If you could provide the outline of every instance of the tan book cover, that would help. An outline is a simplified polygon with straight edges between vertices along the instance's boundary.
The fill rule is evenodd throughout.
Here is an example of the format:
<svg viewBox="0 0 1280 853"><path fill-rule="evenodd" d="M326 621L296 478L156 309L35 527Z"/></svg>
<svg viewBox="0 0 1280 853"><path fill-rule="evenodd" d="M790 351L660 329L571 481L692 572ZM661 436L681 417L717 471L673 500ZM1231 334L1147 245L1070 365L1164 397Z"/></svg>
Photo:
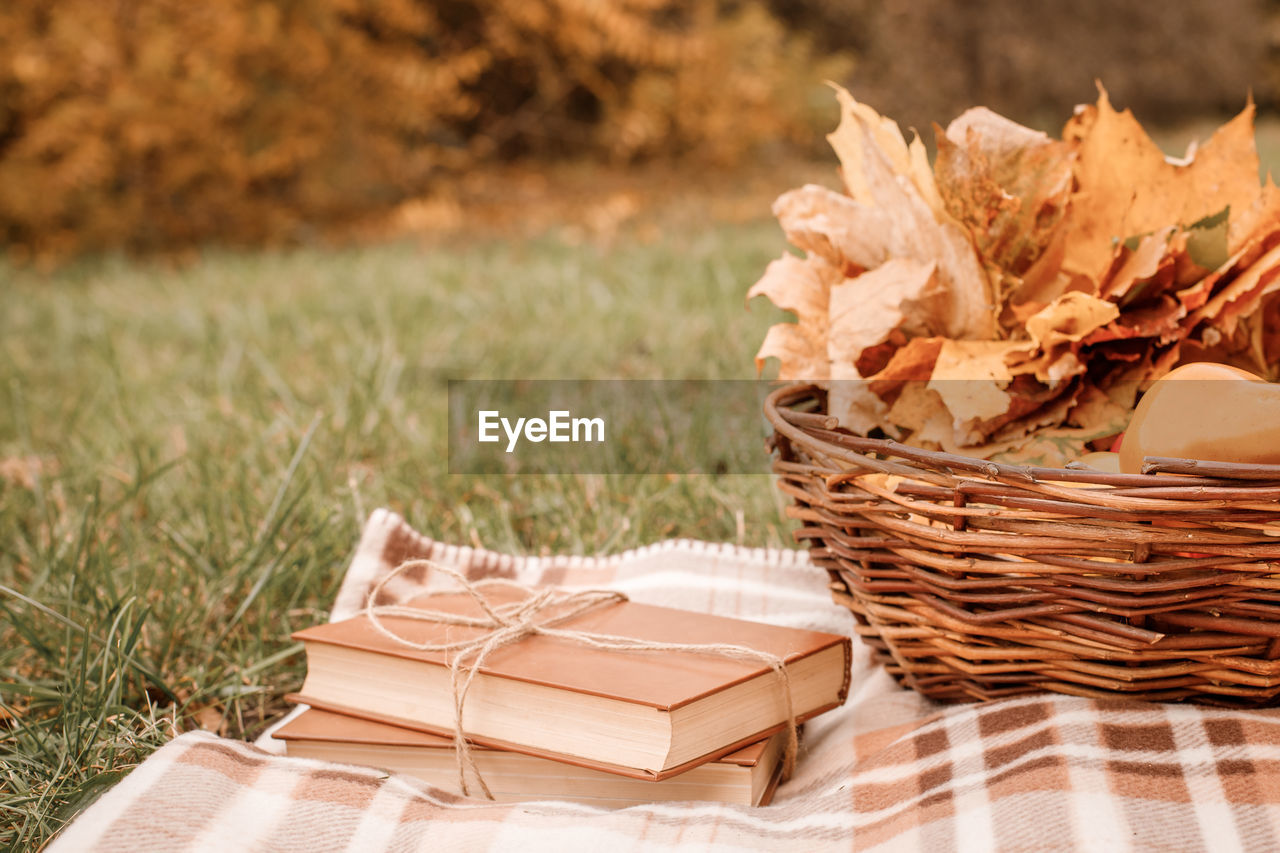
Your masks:
<svg viewBox="0 0 1280 853"><path fill-rule="evenodd" d="M464 723L470 740L481 745L523 752L649 780L668 778L766 737L784 726L786 715L781 682L768 664L702 652L600 650L560 638L534 636L493 652L485 661L466 701ZM306 629L293 635L306 644L309 673L297 700L316 707L443 734L452 734L454 716L451 684L444 653L416 651L380 634L366 615ZM784 659L789 676L795 715L802 720L837 706L847 697L852 643L847 636L789 628L624 601L580 615L556 627L660 643L746 646ZM421 643L467 640L485 633L481 630L384 615L382 622L399 635ZM432 596L429 607L459 613L480 613L468 596Z"/></svg>
<svg viewBox="0 0 1280 853"><path fill-rule="evenodd" d="M559 799L615 807L662 801L695 800L767 806L778 784L785 735L780 732L666 781L639 780L518 753L478 748L472 753L496 801ZM310 708L277 730L274 736L286 742L288 754L299 757L366 765L413 776L445 790L458 794L457 760L451 738Z"/></svg>

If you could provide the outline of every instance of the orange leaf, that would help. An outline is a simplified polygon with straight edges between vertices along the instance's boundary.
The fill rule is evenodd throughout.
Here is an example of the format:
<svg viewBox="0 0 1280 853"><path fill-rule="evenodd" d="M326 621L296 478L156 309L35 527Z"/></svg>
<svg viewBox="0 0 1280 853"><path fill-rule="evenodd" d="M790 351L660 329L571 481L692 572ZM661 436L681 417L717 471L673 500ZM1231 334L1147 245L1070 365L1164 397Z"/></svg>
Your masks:
<svg viewBox="0 0 1280 853"><path fill-rule="evenodd" d="M1187 234L1173 226L1169 226L1142 237L1135 249L1122 248L1117 255L1110 274L1099 285L1099 295L1120 300L1125 299L1136 285L1148 282L1163 270L1168 270L1171 279L1175 256L1186 250Z"/></svg>
<svg viewBox="0 0 1280 853"><path fill-rule="evenodd" d="M1043 309L1027 319L1026 328L1029 335L1042 349L1049 350L1061 344L1079 341L1093 331L1119 316L1120 312L1115 304L1081 292L1070 292L1060 296Z"/></svg>
<svg viewBox="0 0 1280 853"><path fill-rule="evenodd" d="M1256 309L1265 295L1280 289L1280 245L1257 260L1188 317L1187 328L1192 328L1202 318L1214 319L1214 325L1227 335L1234 331L1236 317L1249 314Z"/></svg>
<svg viewBox="0 0 1280 853"><path fill-rule="evenodd" d="M1236 212L1252 208L1261 193L1258 179L1259 163L1253 136L1254 105L1250 103L1237 117L1218 130L1208 142L1186 162L1169 161L1128 111L1116 112L1103 89L1090 120L1083 119L1068 127L1068 135L1082 135L1076 171L1077 191L1072 198L1064 267L1098 282L1110 266L1117 242L1173 224L1188 225L1229 207Z"/></svg>
<svg viewBox="0 0 1280 853"><path fill-rule="evenodd" d="M1228 225L1228 252L1233 255L1245 248L1248 244L1280 231L1280 190L1274 183L1269 173L1266 182L1261 188L1258 198L1248 208L1232 210Z"/></svg>

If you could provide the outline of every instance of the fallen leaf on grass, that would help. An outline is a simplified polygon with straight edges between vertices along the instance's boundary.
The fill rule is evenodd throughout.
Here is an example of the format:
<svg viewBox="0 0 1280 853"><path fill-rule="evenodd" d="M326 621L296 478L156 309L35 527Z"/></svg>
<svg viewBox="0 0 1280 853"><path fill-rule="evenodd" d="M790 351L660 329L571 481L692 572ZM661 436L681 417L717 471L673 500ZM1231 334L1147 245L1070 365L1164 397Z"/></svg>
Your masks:
<svg viewBox="0 0 1280 853"><path fill-rule="evenodd" d="M39 479L56 475L59 468L55 459L31 455L29 456L13 456L0 458L0 480L8 482L28 490L34 489Z"/></svg>
<svg viewBox="0 0 1280 853"><path fill-rule="evenodd" d="M193 718L201 729L219 734L225 734L227 722L224 713L215 706L209 705L201 708L193 714Z"/></svg>

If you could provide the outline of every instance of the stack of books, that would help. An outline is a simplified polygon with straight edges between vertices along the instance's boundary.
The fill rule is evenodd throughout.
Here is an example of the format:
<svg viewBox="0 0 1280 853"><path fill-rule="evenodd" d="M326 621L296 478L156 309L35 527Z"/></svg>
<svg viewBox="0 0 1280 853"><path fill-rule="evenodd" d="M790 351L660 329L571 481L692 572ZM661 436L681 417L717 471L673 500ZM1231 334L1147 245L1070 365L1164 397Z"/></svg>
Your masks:
<svg viewBox="0 0 1280 853"><path fill-rule="evenodd" d="M465 698L463 724L478 769L496 800L565 799L611 806L668 800L705 800L756 805L768 803L781 771L788 715L782 681L768 663L700 651L608 650L558 637L534 635L487 654ZM367 765L412 775L447 790L458 791L458 761L454 747L454 694L446 653L415 650L378 629L366 613L347 620L309 628L293 635L305 645L309 671L300 692L291 698L311 707L274 733L292 755ZM797 722L841 705L849 692L850 638L623 601L590 610L556 626L559 630L624 637L641 642L703 646L728 644L753 649L784 661ZM486 633L480 629L385 615L379 621L395 635L421 646L463 641ZM433 596L419 606L465 614L475 607L469 596Z"/></svg>

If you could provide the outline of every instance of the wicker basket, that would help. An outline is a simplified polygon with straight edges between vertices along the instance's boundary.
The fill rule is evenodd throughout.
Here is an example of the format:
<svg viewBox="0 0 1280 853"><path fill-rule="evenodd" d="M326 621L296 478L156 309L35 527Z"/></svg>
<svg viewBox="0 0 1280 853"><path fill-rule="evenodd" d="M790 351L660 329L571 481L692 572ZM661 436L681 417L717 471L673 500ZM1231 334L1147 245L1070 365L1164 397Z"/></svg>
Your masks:
<svg viewBox="0 0 1280 853"><path fill-rule="evenodd" d="M766 400L780 488L796 501L787 512L802 525L794 533L831 577L834 598L854 612L860 633L899 682L938 700L983 700L1038 691L1253 706L1276 702L1280 682L1280 466L1242 466L1167 459L1147 459L1149 474L1130 475L1005 465L851 435L825 414L825 393L811 384L779 388Z"/></svg>

